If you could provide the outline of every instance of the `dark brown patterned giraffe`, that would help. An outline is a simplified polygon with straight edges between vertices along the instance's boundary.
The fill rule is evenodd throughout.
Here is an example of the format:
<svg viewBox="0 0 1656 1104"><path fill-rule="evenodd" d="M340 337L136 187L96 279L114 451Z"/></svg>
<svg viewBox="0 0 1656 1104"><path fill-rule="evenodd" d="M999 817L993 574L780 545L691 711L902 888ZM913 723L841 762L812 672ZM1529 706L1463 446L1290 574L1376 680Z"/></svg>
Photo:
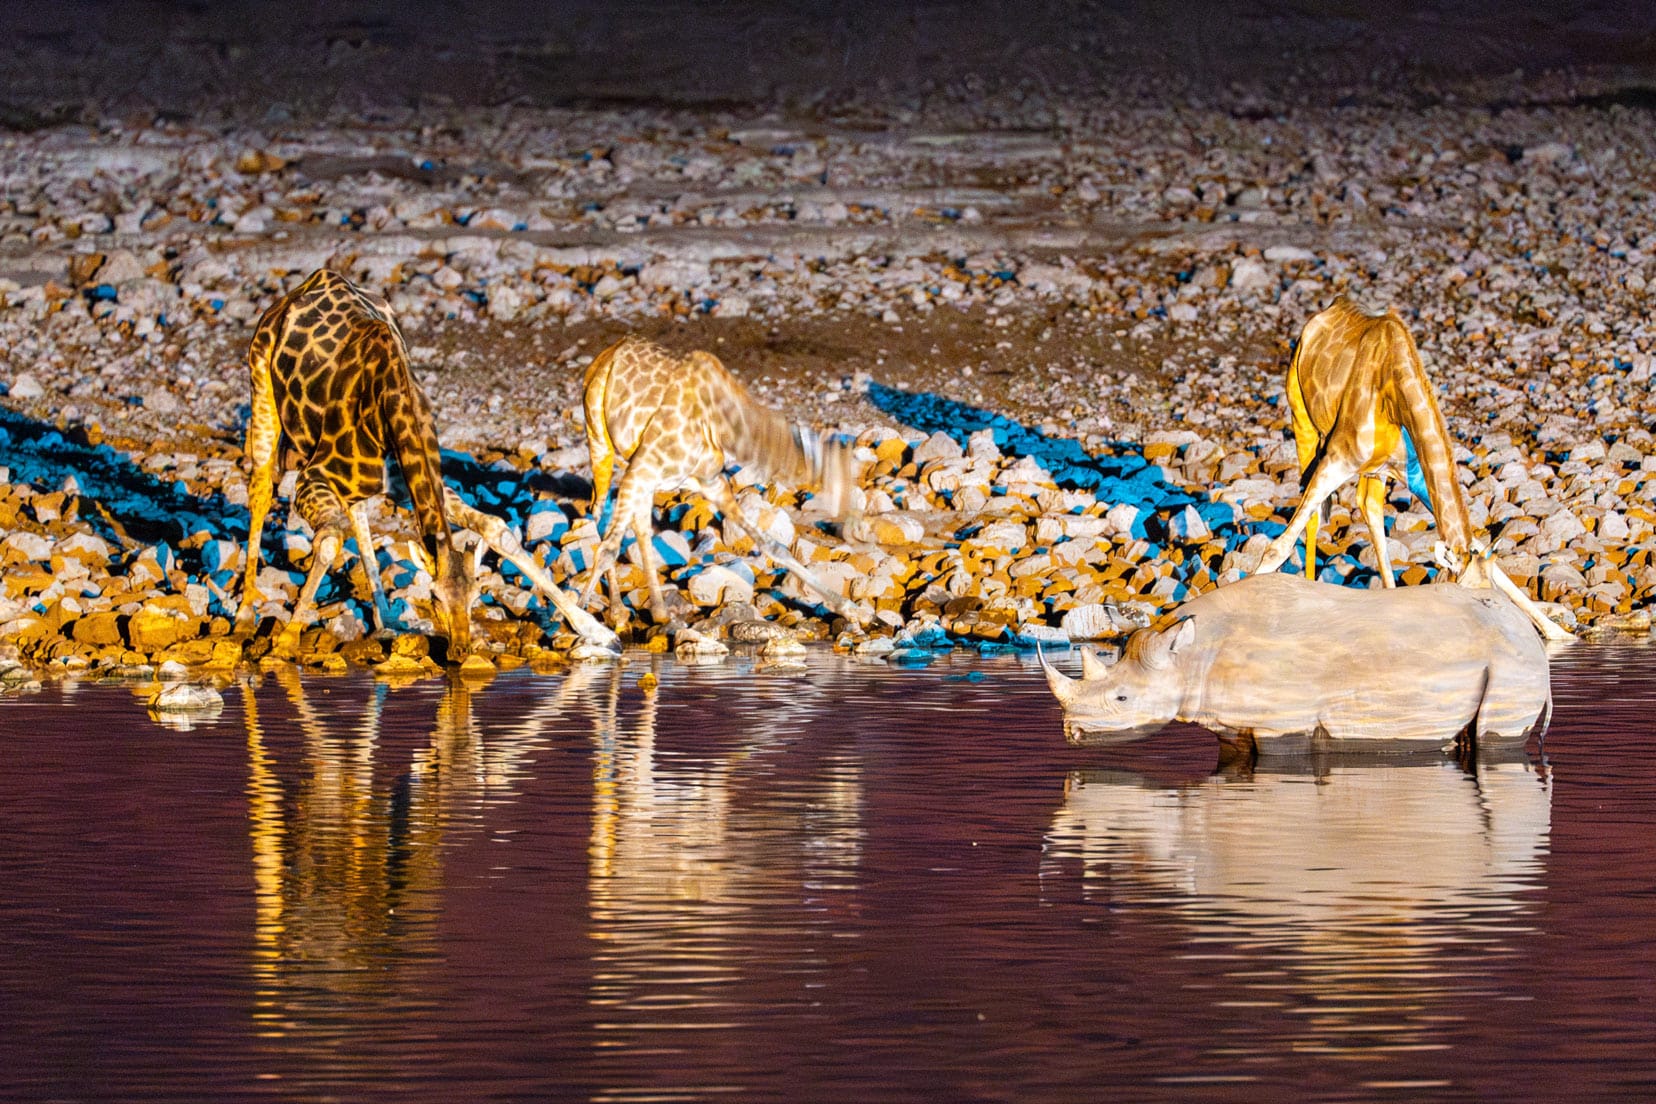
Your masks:
<svg viewBox="0 0 1656 1104"><path fill-rule="evenodd" d="M600 575L609 572L613 620L624 616L613 568L621 543L630 532L635 538L651 595L651 611L659 622L668 618L653 553L651 513L656 492L685 488L697 491L747 534L768 557L794 573L836 613L854 621L861 618L844 598L823 586L787 549L764 534L743 514L724 470L727 462L753 468L790 485L820 485L834 515L843 514L857 480L851 448L840 442L825 442L810 428L789 423L784 415L755 401L715 356L699 351L680 357L647 340L628 336L600 353L587 368L584 385L586 429L593 473L592 515L597 519L607 498L617 457L627 465L618 486L616 507L580 598L585 606Z"/></svg>
<svg viewBox="0 0 1656 1104"><path fill-rule="evenodd" d="M280 653L290 653L314 613L316 589L339 556L347 530L354 536L374 600L376 629L392 628L392 619L375 563L367 510L371 499L384 493L386 461L394 456L408 487L428 569L434 578L438 625L456 661L470 650L470 606L476 594L474 568L454 542L450 521L477 531L485 544L520 569L586 639L612 644L615 636L576 606L529 556L501 520L471 508L442 482L437 439L428 401L411 374L406 349L387 305L335 272L321 268L265 312L258 324L248 353L252 382L252 412L245 451L249 466L250 527L239 623L247 623L258 600L259 541L270 502L282 436L300 456L294 506L314 531L313 558L293 615L276 643Z"/></svg>

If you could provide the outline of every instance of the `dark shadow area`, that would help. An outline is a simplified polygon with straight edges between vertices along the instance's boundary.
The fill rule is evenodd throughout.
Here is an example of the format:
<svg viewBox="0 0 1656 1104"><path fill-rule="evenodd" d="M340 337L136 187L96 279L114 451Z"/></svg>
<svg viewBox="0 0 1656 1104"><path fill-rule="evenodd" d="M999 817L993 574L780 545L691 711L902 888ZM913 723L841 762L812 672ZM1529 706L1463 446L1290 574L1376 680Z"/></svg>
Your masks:
<svg viewBox="0 0 1656 1104"><path fill-rule="evenodd" d="M1075 439L1051 436L996 413L933 394L910 392L874 383L867 392L871 403L886 414L925 433L945 432L965 449L972 433L987 429L993 432L996 445L1004 455L1016 458L1028 456L1050 472L1058 487L1089 492L1108 505L1126 503L1138 506L1141 514L1133 535L1161 542L1174 536L1173 519L1192 506L1213 534L1234 545L1256 532L1271 532L1271 523L1238 523L1229 504L1199 499L1161 477L1160 470L1145 459L1139 445L1112 441L1112 455L1091 455Z"/></svg>
<svg viewBox="0 0 1656 1104"><path fill-rule="evenodd" d="M98 507L81 515L107 539L121 545L166 543L172 546L205 529L216 539L245 540L248 515L245 507L230 505L220 493L206 498L191 494L182 482L164 479L141 469L121 452L106 444L91 445L78 427L60 429L0 407L0 464L10 468L13 483L24 482L46 491L57 491L72 476L81 499Z"/></svg>

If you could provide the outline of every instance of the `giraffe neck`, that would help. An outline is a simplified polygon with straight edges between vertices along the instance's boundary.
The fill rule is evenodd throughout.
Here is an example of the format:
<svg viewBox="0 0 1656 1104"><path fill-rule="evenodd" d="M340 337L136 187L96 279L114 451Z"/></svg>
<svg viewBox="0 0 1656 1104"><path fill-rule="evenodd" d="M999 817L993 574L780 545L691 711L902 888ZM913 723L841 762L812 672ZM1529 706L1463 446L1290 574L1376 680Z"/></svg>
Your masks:
<svg viewBox="0 0 1656 1104"><path fill-rule="evenodd" d="M1393 331L1399 334L1397 354L1392 361L1399 366L1393 389L1393 418L1408 434L1418 460L1441 538L1454 552L1464 553L1473 539L1470 517L1458 477L1458 466L1454 461L1453 444L1425 373L1416 345L1399 319Z"/></svg>

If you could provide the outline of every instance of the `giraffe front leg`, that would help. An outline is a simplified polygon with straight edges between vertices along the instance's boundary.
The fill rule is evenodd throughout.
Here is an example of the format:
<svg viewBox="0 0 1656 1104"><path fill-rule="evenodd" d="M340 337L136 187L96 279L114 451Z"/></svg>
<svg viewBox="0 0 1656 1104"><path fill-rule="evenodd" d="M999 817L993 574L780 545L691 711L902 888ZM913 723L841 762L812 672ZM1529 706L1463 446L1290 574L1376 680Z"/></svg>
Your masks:
<svg viewBox="0 0 1656 1104"><path fill-rule="evenodd" d="M1359 506L1369 530L1375 553L1378 572L1384 588L1395 588L1396 584L1384 526L1385 489L1386 483L1384 475L1364 475L1359 479L1358 492Z"/></svg>
<svg viewBox="0 0 1656 1104"><path fill-rule="evenodd" d="M383 636L407 631L400 621L391 611L378 570L377 559L367 515L372 499L365 499L354 504L348 512L358 551L358 558L372 593L375 636Z"/></svg>
<svg viewBox="0 0 1656 1104"><path fill-rule="evenodd" d="M564 590L525 548L503 520L467 505L453 489L445 487L445 509L449 518L457 524L477 533L485 545L520 571L542 595L548 599L582 640L614 649L619 643L617 635L594 618Z"/></svg>
<svg viewBox="0 0 1656 1104"><path fill-rule="evenodd" d="M669 608L660 576L660 565L654 556L653 527L646 518L635 518L633 528L639 565L644 574L649 596L649 607L652 619L658 625L670 624L673 615ZM620 589L612 565L611 576L611 588L617 608L621 607ZM682 597L679 604L683 606Z"/></svg>
<svg viewBox="0 0 1656 1104"><path fill-rule="evenodd" d="M722 481L710 494L721 513L732 521L755 542L757 548L770 559L794 574L803 584L820 597L832 612L858 626L864 625L867 619L859 609L844 597L828 588L794 556L792 552L765 534L745 516L727 481Z"/></svg>
<svg viewBox="0 0 1656 1104"><path fill-rule="evenodd" d="M1255 573L1262 574L1274 572L1288 559L1301 532L1305 531L1310 517L1336 489L1356 472L1356 465L1326 453L1313 466L1301 501L1283 533L1273 540L1266 550Z"/></svg>

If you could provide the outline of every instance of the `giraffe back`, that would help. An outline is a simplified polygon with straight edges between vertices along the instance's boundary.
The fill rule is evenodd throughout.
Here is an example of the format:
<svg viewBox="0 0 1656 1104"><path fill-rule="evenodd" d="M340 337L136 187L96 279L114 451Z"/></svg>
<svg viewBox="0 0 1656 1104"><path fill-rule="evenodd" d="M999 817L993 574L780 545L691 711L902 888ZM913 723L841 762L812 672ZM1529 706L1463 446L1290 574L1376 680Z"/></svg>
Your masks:
<svg viewBox="0 0 1656 1104"><path fill-rule="evenodd" d="M451 540L443 509L438 444L427 399L412 376L403 340L385 303L333 271L318 270L265 313L259 321L249 355L255 366L262 362L270 371L282 430L306 469L319 469L346 506L384 491L386 460L394 456L403 475L427 549L439 563L448 555Z"/></svg>
<svg viewBox="0 0 1656 1104"><path fill-rule="evenodd" d="M1289 400L1301 408L1315 427L1322 447L1348 449L1362 472L1388 467L1408 477L1408 447L1412 444L1430 504L1446 543L1462 552L1472 540L1469 516L1456 472L1451 441L1413 338L1395 310L1370 314L1343 297L1308 321L1288 372Z"/></svg>
<svg viewBox="0 0 1656 1104"><path fill-rule="evenodd" d="M589 434L629 462L648 436L662 470L660 485L668 489L690 479L714 478L731 462L793 486L820 485L833 503L843 503L856 480L849 447L837 442L826 442L810 427L793 424L780 412L757 401L715 355L699 351L680 357L645 339L627 336L598 355L585 374L584 399Z"/></svg>

